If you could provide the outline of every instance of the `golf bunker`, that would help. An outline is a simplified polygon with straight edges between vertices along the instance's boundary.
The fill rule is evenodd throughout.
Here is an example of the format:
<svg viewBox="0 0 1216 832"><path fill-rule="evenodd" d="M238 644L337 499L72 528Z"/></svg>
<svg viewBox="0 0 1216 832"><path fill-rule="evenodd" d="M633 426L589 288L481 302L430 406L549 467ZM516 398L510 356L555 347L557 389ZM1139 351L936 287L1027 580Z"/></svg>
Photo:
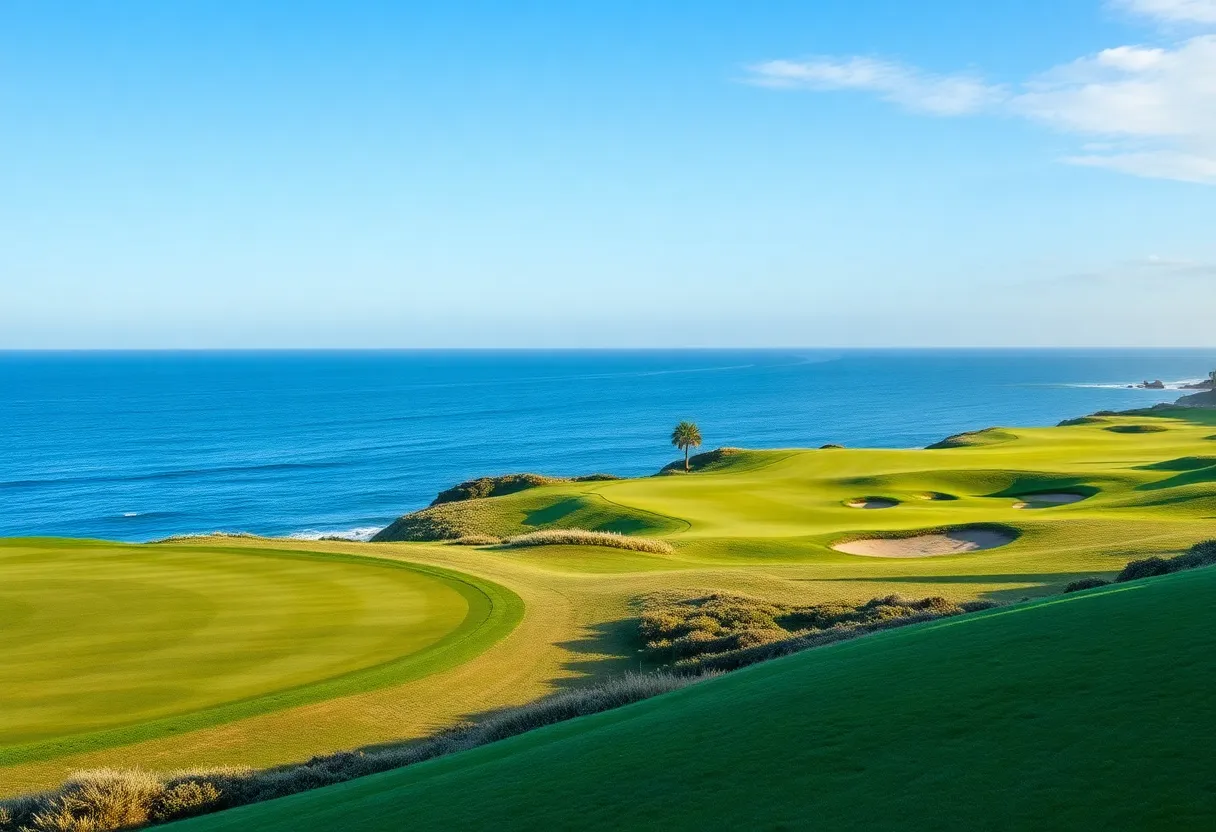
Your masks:
<svg viewBox="0 0 1216 832"><path fill-rule="evenodd" d="M1014 541L1015 535L1011 532L996 528L959 528L904 537L876 538L865 538L845 541L831 545L832 550L854 555L889 558L914 558L952 555L1001 547Z"/></svg>
<svg viewBox="0 0 1216 832"><path fill-rule="evenodd" d="M850 508L863 509L883 509L892 508L899 505L899 501L891 498L868 496L851 499L844 504Z"/></svg>
<svg viewBox="0 0 1216 832"><path fill-rule="evenodd" d="M1012 507L1016 509L1039 509L1075 503L1086 499L1088 495L1064 492L1051 492L1022 495Z"/></svg>

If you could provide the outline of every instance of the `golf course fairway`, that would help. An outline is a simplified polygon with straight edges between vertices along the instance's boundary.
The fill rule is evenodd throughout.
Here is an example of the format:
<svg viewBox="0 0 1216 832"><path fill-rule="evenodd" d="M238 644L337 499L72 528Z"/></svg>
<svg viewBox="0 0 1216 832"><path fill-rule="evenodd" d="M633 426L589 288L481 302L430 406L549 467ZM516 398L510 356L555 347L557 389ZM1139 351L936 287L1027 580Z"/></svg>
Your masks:
<svg viewBox="0 0 1216 832"><path fill-rule="evenodd" d="M1216 812L1216 793L1211 786L1211 741L1216 728L1216 568L1206 568L891 631L774 660L620 709L585 717L416 766L175 824L183 832L311 832L416 829L893 829L1201 829Z"/></svg>
<svg viewBox="0 0 1216 832"><path fill-rule="evenodd" d="M6 638L0 680L0 766L133 743L406 681L463 661L510 629L516 616L495 609L495 600L510 608L510 593L447 571L355 556L215 546L137 546L85 541L19 539L0 542L0 625Z"/></svg>
<svg viewBox="0 0 1216 832"><path fill-rule="evenodd" d="M1012 604L1007 614L966 617L983 634L998 621L1062 615L1054 609L1114 609L1137 592L1087 594L1088 601L1035 607L1078 579L1113 578L1129 561L1176 555L1216 535L1216 410L1166 408L1085 418L1049 428L1003 428L960 435L929 449L729 450L694 458L693 473L623 479L553 481L505 495L446 503L401 518L374 543L222 537L143 545L64 540L12 540L0 543L0 713L0 797L55 787L77 770L133 767L160 773L225 766L265 769L359 749L394 747L512 707L661 663L643 650L638 623L648 599L685 600L720 594L780 605L855 604L892 595ZM1007 648L996 640L984 656L944 669L934 704L955 703L955 692L999 668ZM495 539L551 529L617 532L616 545L494 545ZM1092 647L1116 624L1095 614L1066 635ZM1196 635L1168 605L1160 607L1159 639ZM833 655L849 655L863 643L902 645L903 634L863 639ZM895 690L919 671L874 670ZM1034 704L1011 694L992 706L1004 713ZM768 712L769 705L749 699L739 714ZM771 753L774 770L787 766L788 748ZM919 746L901 751L909 760L938 751ZM653 538L648 549L620 548L636 537ZM802 702L820 696L818 682L807 682ZM769 670L748 670L739 679L764 679ZM1174 643L1162 640L1162 656L1173 656ZM948 750L962 740L935 737Z"/></svg>

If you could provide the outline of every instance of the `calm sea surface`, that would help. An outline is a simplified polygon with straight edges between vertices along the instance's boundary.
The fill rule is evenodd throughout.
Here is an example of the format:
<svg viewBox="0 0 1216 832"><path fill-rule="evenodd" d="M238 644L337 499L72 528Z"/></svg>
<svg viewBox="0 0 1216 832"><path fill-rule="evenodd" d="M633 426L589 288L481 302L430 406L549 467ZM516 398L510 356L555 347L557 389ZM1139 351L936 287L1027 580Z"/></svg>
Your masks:
<svg viewBox="0 0 1216 832"><path fill-rule="evenodd" d="M369 534L403 512L426 505L438 490L469 477L519 471L567 475L603 471L631 476L652 473L677 455L667 442L672 425L683 418L698 421L708 446L923 446L954 432L994 425L1045 425L1100 409L1121 409L1174 400L1179 392L1127 389L1124 385L1148 378L1174 383L1201 378L1216 365L1216 350L1132 351L986 351L692 350L688 351L530 352L187 352L0 353L0 535L69 535L140 541L172 534L224 530L276 535Z"/></svg>

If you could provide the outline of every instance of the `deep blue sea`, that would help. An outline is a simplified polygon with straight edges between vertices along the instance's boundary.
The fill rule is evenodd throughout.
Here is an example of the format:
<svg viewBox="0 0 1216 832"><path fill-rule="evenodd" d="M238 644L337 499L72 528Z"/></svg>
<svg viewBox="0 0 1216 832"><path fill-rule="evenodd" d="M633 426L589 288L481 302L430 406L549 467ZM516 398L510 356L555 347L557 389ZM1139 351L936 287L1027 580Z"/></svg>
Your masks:
<svg viewBox="0 0 1216 832"><path fill-rule="evenodd" d="M140 541L176 534L224 530L274 535L369 534L402 513L426 505L440 489L470 477L520 471L567 475L599 471L635 476L653 472L677 455L667 440L678 419L696 420L709 446L923 446L952 433L994 425L1043 426L1100 409L1123 409L1176 399L1180 392L1127 389L1125 385L1157 377L1172 384L1201 378L1216 365L1216 350L862 351L792 350L345 352L0 352L0 535L66 535Z"/></svg>

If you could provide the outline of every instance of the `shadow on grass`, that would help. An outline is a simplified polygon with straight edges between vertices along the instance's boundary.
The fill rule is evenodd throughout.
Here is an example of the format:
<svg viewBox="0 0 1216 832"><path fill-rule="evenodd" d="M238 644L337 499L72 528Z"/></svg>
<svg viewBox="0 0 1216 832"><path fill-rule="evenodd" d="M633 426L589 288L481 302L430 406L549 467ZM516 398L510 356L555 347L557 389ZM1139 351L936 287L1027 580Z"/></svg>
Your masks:
<svg viewBox="0 0 1216 832"><path fill-rule="evenodd" d="M641 669L636 618L626 618L602 623L589 628L584 635L577 639L559 642L557 646L587 658L577 658L564 663L564 668L580 676L555 680L554 685L559 690L573 689L608 676Z"/></svg>
<svg viewBox="0 0 1216 832"><path fill-rule="evenodd" d="M923 586L934 585L996 584L1015 585L978 593L975 598L1006 602L1023 598L1030 594L1057 594L1066 583L1086 577L1110 577L1118 573L1121 567L1104 570L1097 569L1083 572L962 575L921 575L890 577L829 578L825 579L804 578L795 580L811 582L838 583L915 584Z"/></svg>

